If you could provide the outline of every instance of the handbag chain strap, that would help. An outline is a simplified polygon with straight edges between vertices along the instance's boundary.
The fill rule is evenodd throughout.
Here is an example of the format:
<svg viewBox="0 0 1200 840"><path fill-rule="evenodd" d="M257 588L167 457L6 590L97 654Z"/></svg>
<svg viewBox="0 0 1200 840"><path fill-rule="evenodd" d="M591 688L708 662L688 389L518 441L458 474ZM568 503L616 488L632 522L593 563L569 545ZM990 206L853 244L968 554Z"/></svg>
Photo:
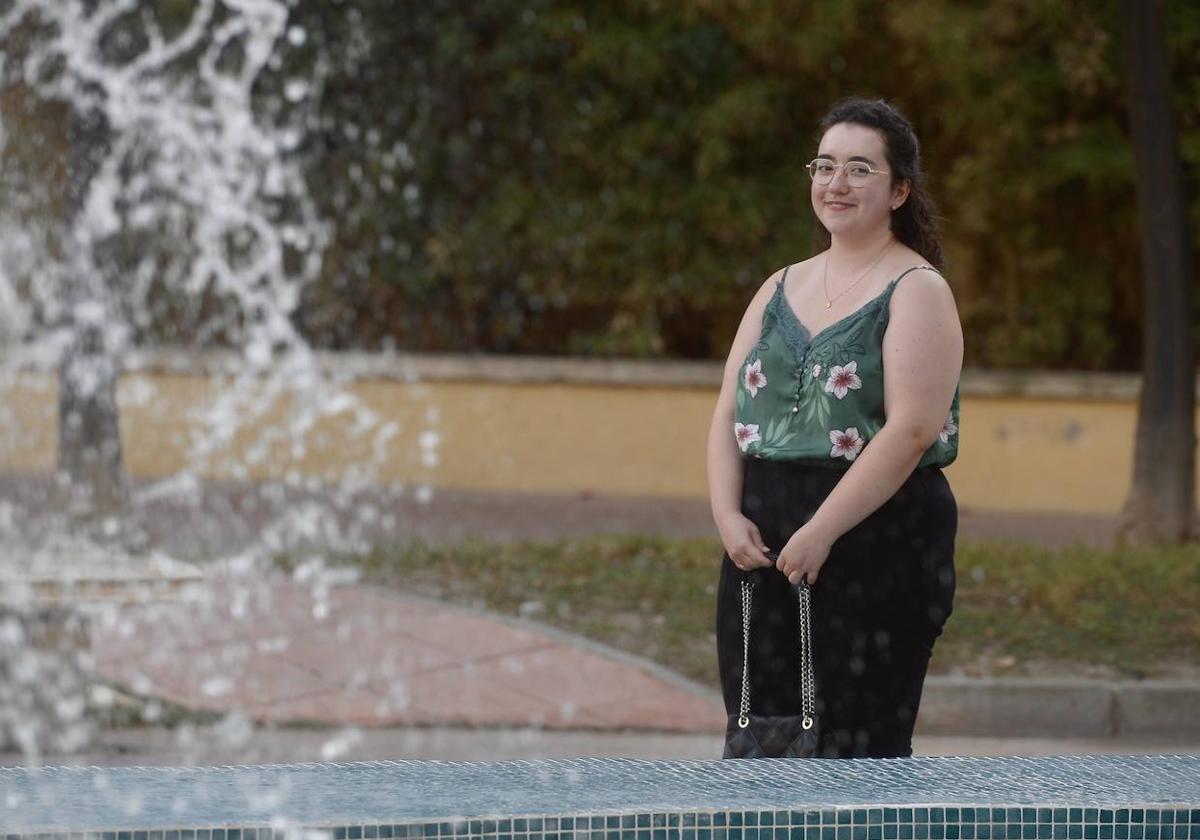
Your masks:
<svg viewBox="0 0 1200 840"><path fill-rule="evenodd" d="M740 728L746 728L749 723L749 706L748 657L752 588L753 584L748 580L741 580L741 594L743 621L743 669L740 708L738 723Z"/></svg>
<svg viewBox="0 0 1200 840"><path fill-rule="evenodd" d="M802 705L802 725L805 730L811 729L815 721L815 692L811 640L811 588L803 582L797 589L799 602L798 614L800 647L801 651L800 682ZM738 726L744 729L749 725L750 700L749 695L748 662L751 607L753 584L750 580L741 580L741 594L743 618L743 671Z"/></svg>

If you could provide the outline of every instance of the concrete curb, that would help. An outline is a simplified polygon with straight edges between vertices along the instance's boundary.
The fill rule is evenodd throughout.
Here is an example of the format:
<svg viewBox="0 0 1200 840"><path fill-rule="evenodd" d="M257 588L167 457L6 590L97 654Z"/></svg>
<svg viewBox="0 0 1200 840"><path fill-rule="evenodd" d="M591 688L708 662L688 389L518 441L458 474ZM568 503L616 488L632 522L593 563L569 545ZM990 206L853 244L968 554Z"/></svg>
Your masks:
<svg viewBox="0 0 1200 840"><path fill-rule="evenodd" d="M1163 737L1194 738L1200 735L1200 683L1178 680L1114 681L1071 679L930 677L926 681L917 731L927 735L1001 737L1110 738L1123 737Z"/></svg>

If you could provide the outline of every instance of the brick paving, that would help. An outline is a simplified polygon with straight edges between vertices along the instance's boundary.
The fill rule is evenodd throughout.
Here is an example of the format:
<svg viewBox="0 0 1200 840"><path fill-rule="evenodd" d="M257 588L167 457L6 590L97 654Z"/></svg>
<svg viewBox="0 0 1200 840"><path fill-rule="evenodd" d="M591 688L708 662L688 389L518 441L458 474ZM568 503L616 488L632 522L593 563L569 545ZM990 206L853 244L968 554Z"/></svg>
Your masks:
<svg viewBox="0 0 1200 840"><path fill-rule="evenodd" d="M95 624L91 643L98 674L137 693L215 712L239 711L252 720L267 723L302 722L379 727L443 725L601 730L647 730L700 733L720 731L725 715L717 697L635 659L513 621L362 586L313 586L296 582L282 575L212 573L190 602L141 605L108 611Z"/></svg>

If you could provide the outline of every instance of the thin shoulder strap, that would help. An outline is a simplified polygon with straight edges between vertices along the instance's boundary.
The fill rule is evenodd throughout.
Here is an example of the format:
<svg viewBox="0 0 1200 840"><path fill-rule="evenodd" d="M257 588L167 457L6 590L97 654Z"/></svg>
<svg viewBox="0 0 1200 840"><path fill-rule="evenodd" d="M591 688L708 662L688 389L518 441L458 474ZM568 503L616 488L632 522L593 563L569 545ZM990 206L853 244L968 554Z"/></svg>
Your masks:
<svg viewBox="0 0 1200 840"><path fill-rule="evenodd" d="M791 265L784 267L783 273L779 280L777 280L777 286L781 288L783 287L786 280L787 273Z"/></svg>
<svg viewBox="0 0 1200 840"><path fill-rule="evenodd" d="M892 281L893 287L901 279L909 273L916 270L923 269L929 270L940 275L937 269L927 264L920 264L922 265L912 266L904 271Z"/></svg>

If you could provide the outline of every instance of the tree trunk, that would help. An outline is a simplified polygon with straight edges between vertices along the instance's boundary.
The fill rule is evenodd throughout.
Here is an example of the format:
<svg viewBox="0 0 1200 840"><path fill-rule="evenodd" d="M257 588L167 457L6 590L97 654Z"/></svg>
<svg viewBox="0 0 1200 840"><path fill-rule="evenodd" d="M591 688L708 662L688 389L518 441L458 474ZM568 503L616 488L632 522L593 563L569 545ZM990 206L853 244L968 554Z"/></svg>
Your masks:
<svg viewBox="0 0 1200 840"><path fill-rule="evenodd" d="M64 208L66 256L73 272L66 294L67 327L71 336L59 365L59 431L58 470L70 487L72 514L83 520L114 517L121 521L127 512L127 489L124 475L116 395L119 372L116 343L100 282L88 275L91 260L70 252L74 246L72 229L87 197L89 185L106 152L108 130L99 114L79 114L73 107L67 119L68 161Z"/></svg>
<svg viewBox="0 0 1200 840"><path fill-rule="evenodd" d="M1195 403L1196 383L1191 291L1191 249L1187 223L1182 169L1171 97L1162 0L1123 0L1122 6L1131 124L1134 143L1139 227L1144 284L1144 356L1131 492L1122 512L1118 544L1155 544L1183 542L1197 535L1195 499Z"/></svg>

